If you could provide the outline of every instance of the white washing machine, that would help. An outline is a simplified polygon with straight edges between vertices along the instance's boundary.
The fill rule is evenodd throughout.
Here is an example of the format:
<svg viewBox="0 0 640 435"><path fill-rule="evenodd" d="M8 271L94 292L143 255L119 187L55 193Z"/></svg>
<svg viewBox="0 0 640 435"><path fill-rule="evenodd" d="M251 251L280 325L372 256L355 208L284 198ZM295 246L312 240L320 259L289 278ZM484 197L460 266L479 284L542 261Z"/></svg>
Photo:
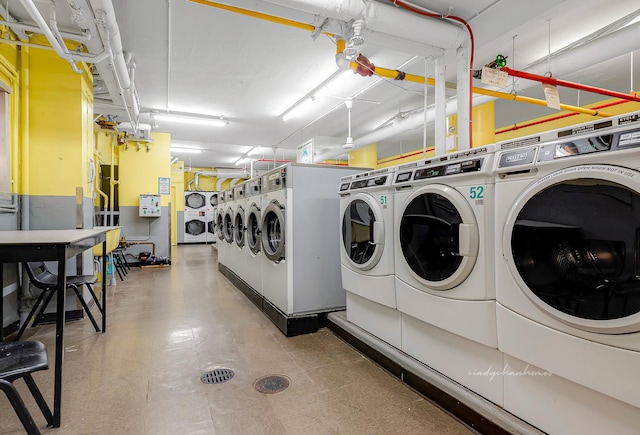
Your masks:
<svg viewBox="0 0 640 435"><path fill-rule="evenodd" d="M224 220L226 212L226 201L225 199L226 191L220 191L218 198L218 204L215 217L215 229L217 242L216 245L218 256L218 269L222 266L226 267L227 259L227 244L225 238L225 231Z"/></svg>
<svg viewBox="0 0 640 435"><path fill-rule="evenodd" d="M235 275L243 281L246 281L248 252L249 250L246 244L246 224L245 220L247 204L246 206L245 190L246 182L234 187L234 198L233 223L233 242L230 247L230 255L232 258L232 264L229 268Z"/></svg>
<svg viewBox="0 0 640 435"><path fill-rule="evenodd" d="M341 274L343 287L346 291L347 320L399 349L401 345L401 314L396 308L396 299L394 270L393 227L394 200L392 183L397 167L393 167L342 177L340 181L339 193L340 197L340 208Z"/></svg>
<svg viewBox="0 0 640 435"><path fill-rule="evenodd" d="M224 241L224 259L222 265L231 270L235 267L235 263L237 256L233 255L236 252L232 250L234 243L235 245L234 239L233 222L235 210L234 191L232 187L224 191L224 208L219 213L219 217L222 213L222 237L221 242Z"/></svg>
<svg viewBox="0 0 640 435"><path fill-rule="evenodd" d="M207 217L206 196L205 192L191 191L189 192L184 192L184 210L183 214L184 218L184 243L203 243L207 241L207 224L206 219Z"/></svg>
<svg viewBox="0 0 640 435"><path fill-rule="evenodd" d="M262 176L263 207L261 231L263 253L268 259L263 270L263 294L265 301L265 312L287 336L317 330L317 314L345 308L346 298L340 277L339 240L340 226L337 218L339 211L339 199L335 188L342 176L362 172L361 168L354 168L317 165L288 164L268 172Z"/></svg>
<svg viewBox="0 0 640 435"><path fill-rule="evenodd" d="M207 233L206 242L211 243L216 243L216 235L215 226L217 213L218 201L219 192L206 192L207 199L206 204L206 223Z"/></svg>
<svg viewBox="0 0 640 435"><path fill-rule="evenodd" d="M497 349L494 279L494 183L493 168L494 146L490 145L450 154L398 167L395 179L394 221L395 231L395 264L397 308L403 314L401 350L500 405L503 396L501 380L470 376L469 372L502 366L502 354ZM453 356L464 359L454 364L450 361Z"/></svg>
<svg viewBox="0 0 640 435"><path fill-rule="evenodd" d="M262 215L261 177L257 177L246 181L246 203L247 207L245 212L246 232L246 245L247 271L245 280L251 289L261 295L263 294L262 271L267 260L262 251L261 229Z"/></svg>
<svg viewBox="0 0 640 435"><path fill-rule="evenodd" d="M496 281L498 345L504 353L634 407L637 428L640 423L640 381L638 375L640 364L640 114L636 113L547 133L556 139L535 145L514 147L539 142L541 136L528 137L516 142L499 144L501 150L496 155L496 222ZM518 409L528 397L525 389L505 402L505 409Z"/></svg>

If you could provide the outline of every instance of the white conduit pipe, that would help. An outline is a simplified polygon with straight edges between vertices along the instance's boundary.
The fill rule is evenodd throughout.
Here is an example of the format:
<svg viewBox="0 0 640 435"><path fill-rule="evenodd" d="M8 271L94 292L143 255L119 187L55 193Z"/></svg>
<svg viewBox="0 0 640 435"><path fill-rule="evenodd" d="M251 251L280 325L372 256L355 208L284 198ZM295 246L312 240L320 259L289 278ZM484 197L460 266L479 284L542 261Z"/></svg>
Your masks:
<svg viewBox="0 0 640 435"><path fill-rule="evenodd" d="M20 0L22 5L33 20L34 20L53 48L60 57L68 61L72 68L75 72L81 74L82 72L75 64L73 60L69 58L67 50L60 45L56 37L48 26L44 19L35 5L32 0Z"/></svg>
<svg viewBox="0 0 640 435"><path fill-rule="evenodd" d="M628 53L638 49L638 42L640 38L640 22L584 44L572 50L551 58L551 69L556 77L568 74ZM427 109L427 117L421 111L402 120L377 130L358 138L354 138L354 147L351 151L397 135L406 131L422 127L424 122L434 122L434 107ZM334 158L345 153L341 148L320 153L315 158L317 162ZM458 106L456 98L447 102L447 117L457 112ZM472 104L476 106L498 99L490 96L475 97ZM524 71L540 74L540 69L547 70L549 65L545 61ZM539 84L535 82L523 80L519 82L519 91Z"/></svg>
<svg viewBox="0 0 640 435"><path fill-rule="evenodd" d="M216 191L221 191L222 189L222 184L229 178L218 178L218 180L216 184Z"/></svg>
<svg viewBox="0 0 640 435"><path fill-rule="evenodd" d="M109 53L104 51L96 56L74 53L70 53L70 58L75 61L79 61L87 63L97 63L102 61L109 57ZM0 39L0 43L6 44L36 48L46 50L54 50L52 46L43 45L15 40L5 39Z"/></svg>
<svg viewBox="0 0 640 435"><path fill-rule="evenodd" d="M230 183L230 187L232 187L236 185L241 179L242 178L233 178Z"/></svg>
<svg viewBox="0 0 640 435"><path fill-rule="evenodd" d="M14 30L15 29L24 30L36 33L42 34L42 30L37 26L30 25L22 23L15 22L4 20L0 20L0 24L8 26ZM59 32L64 38L78 42L84 43L90 40L91 36L90 34L78 34L61 31Z"/></svg>

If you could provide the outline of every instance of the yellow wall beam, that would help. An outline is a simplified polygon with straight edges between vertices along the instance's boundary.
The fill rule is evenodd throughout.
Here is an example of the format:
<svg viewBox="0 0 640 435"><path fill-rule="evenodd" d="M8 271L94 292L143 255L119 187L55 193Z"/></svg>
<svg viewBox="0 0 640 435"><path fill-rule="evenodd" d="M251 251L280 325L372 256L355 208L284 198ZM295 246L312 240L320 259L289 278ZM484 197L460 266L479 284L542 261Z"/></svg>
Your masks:
<svg viewBox="0 0 640 435"><path fill-rule="evenodd" d="M377 145L378 144L374 143L355 150L348 153L348 165L352 167L371 168L376 168L378 159L377 156Z"/></svg>

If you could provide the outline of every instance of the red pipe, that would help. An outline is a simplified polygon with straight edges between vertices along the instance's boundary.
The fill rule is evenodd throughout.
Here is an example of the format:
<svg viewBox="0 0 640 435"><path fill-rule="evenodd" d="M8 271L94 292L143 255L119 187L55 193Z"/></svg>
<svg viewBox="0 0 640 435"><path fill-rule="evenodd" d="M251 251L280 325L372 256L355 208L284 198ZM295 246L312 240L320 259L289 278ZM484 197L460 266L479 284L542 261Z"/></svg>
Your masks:
<svg viewBox="0 0 640 435"><path fill-rule="evenodd" d="M627 100L629 101L640 102L640 98L634 95L630 95L618 92L581 84L539 75L511 69L507 67L502 67L501 70L512 76L526 79L552 85L556 85L589 92Z"/></svg>
<svg viewBox="0 0 640 435"><path fill-rule="evenodd" d="M268 162L287 163L296 163L296 161L294 160L277 160L262 158L263 159L258 159L253 162ZM335 166L348 166L348 164L346 163L329 163L321 162L317 164L319 164Z"/></svg>
<svg viewBox="0 0 640 435"><path fill-rule="evenodd" d="M398 160L417 155L423 154L423 150L418 151L407 154L402 154L399 156L385 160L382 160L378 161L378 165L387 163ZM428 150L426 151L432 151L436 148L432 147L430 147L426 149Z"/></svg>
<svg viewBox="0 0 640 435"><path fill-rule="evenodd" d="M517 124L512 127L500 130L496 130L495 133L497 135L506 133L511 131L515 131L524 128L542 124L569 117L579 115L579 113L575 112L571 112L545 119L524 124L518 125ZM601 105L592 107L591 110L598 110L626 103L629 101L621 100L607 103Z"/></svg>

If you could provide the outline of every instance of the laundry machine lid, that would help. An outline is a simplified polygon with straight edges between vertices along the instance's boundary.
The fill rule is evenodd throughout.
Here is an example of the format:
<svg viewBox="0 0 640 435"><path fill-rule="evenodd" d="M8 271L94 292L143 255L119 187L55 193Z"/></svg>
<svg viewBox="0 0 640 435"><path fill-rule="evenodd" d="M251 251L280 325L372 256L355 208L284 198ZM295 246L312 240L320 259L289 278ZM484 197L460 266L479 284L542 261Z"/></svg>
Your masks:
<svg viewBox="0 0 640 435"><path fill-rule="evenodd" d="M275 262L279 262L285 259L285 223L284 206L274 199L264 210L262 218L261 231L263 252L268 259Z"/></svg>
<svg viewBox="0 0 640 435"><path fill-rule="evenodd" d="M247 243L252 253L256 255L260 252L261 248L261 227L260 210L254 202L250 207L246 220L246 224L247 230L246 235L247 239Z"/></svg>
<svg viewBox="0 0 640 435"><path fill-rule="evenodd" d="M244 216L245 216L243 207L239 206L236 210L234 219L234 223L233 227L234 239L237 246L241 248L245 246L245 231L246 229L244 220Z"/></svg>
<svg viewBox="0 0 640 435"><path fill-rule="evenodd" d="M204 207L206 203L205 195L197 192L193 192L185 195L185 206L192 209L198 209Z"/></svg>
<svg viewBox="0 0 640 435"><path fill-rule="evenodd" d="M450 186L438 184L430 184L417 189L406 199L399 225L399 241L403 259L414 277L428 288L434 290L449 290L461 284L471 273L475 264L479 248L479 232L475 215L469 203L462 194Z"/></svg>
<svg viewBox="0 0 640 435"><path fill-rule="evenodd" d="M342 247L351 265L363 271L371 269L377 265L385 248L385 226L381 207L371 195L357 194L351 197L342 217L341 232Z"/></svg>
<svg viewBox="0 0 640 435"><path fill-rule="evenodd" d="M533 183L521 193L508 215L503 233L502 250L511 274L524 294L540 309L551 316L572 326L587 331L614 334L640 331L640 172L619 166L594 164L576 166L559 170Z"/></svg>

